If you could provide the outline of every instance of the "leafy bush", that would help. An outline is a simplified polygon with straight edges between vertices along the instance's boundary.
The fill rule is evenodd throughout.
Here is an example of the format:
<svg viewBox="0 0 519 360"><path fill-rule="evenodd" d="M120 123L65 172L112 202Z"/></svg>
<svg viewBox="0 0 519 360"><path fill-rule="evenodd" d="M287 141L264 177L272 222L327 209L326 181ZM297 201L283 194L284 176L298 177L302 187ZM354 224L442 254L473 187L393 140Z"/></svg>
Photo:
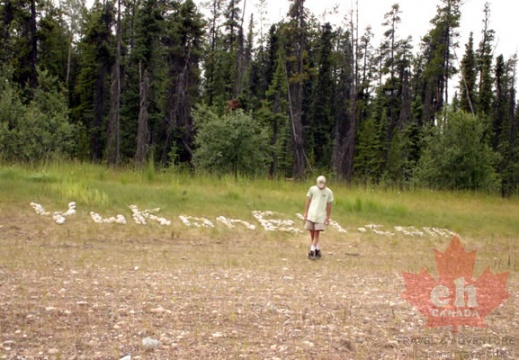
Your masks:
<svg viewBox="0 0 519 360"><path fill-rule="evenodd" d="M40 86L34 90L33 98L25 104L19 90L8 78L0 75L0 155L4 160L11 161L36 162L44 159L55 158L71 153L73 146L74 127L68 121L69 112L66 100L61 90L57 88L55 79L49 78L45 72L40 72Z"/></svg>
<svg viewBox="0 0 519 360"><path fill-rule="evenodd" d="M269 140L266 130L259 125L249 114L245 114L241 109L236 110L219 117L205 107L200 107L193 113L198 132L195 139L196 148L193 159L196 169L223 174L227 173L252 175L265 173L270 160L270 149Z"/></svg>
<svg viewBox="0 0 519 360"><path fill-rule="evenodd" d="M447 113L445 122L431 129L431 134L427 137L425 147L414 175L414 181L423 186L438 189L469 190L479 190L494 191L499 188L499 180L494 165L499 157L488 144L485 138L486 129L484 121L477 117L461 111Z"/></svg>

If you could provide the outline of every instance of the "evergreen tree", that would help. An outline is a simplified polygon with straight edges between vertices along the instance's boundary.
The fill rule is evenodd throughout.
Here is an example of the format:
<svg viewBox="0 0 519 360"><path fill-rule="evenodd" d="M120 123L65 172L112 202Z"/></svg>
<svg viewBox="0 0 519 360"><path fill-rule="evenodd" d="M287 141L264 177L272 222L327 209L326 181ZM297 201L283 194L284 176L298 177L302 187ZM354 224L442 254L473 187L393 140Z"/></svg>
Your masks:
<svg viewBox="0 0 519 360"><path fill-rule="evenodd" d="M283 36L287 40L285 44L286 50L286 69L289 85L288 93L289 95L289 112L292 130L292 144L294 164L293 165L293 176L297 179L301 179L304 177L307 163L307 157L305 152L305 148L303 130L303 106L304 84L309 75L308 68L308 30L307 21L308 17L307 10L304 6L304 0L291 0L291 3L288 14L288 23L283 28Z"/></svg>
<svg viewBox="0 0 519 360"><path fill-rule="evenodd" d="M384 25L387 29L384 33L384 39L381 45L380 53L382 57L379 77L385 79L377 93L377 107L385 109L388 122L386 134L380 134L382 147L383 165L380 177L384 172L391 175L392 179L397 180L397 174L402 174L403 164L407 163L405 158L399 159L398 156L404 156L404 152L400 148L405 146L410 140L405 138L408 133L402 133L403 129L411 123L411 98L412 94L410 81L411 73L411 38L399 39L397 30L401 20L400 15L400 7L396 3L386 15Z"/></svg>
<svg viewBox="0 0 519 360"><path fill-rule="evenodd" d="M108 164L112 166L117 166L121 163L120 142L120 116L121 94L121 49L122 45L121 14L121 0L117 0L117 7L116 35L115 44L115 63L113 64L110 94L110 109L106 151Z"/></svg>
<svg viewBox="0 0 519 360"><path fill-rule="evenodd" d="M136 165L140 167L148 160L148 154L152 145L153 141L151 134L157 125L162 117L159 103L160 95L157 88L160 87L159 81L162 77L161 70L161 52L160 39L163 29L163 21L162 10L159 3L155 0L144 0L144 3L137 9L137 18L135 34L135 45L132 62L137 69L138 77L139 101L139 110L135 159Z"/></svg>
<svg viewBox="0 0 519 360"><path fill-rule="evenodd" d="M356 147L356 154L354 164L355 176L365 181L378 183L383 172L385 160L385 135L387 130L388 120L386 111L383 111L381 118L378 120L372 117L369 118L362 123L357 139L358 143Z"/></svg>
<svg viewBox="0 0 519 360"><path fill-rule="evenodd" d="M471 32L470 34L468 42L465 46L465 53L463 59L461 60L460 77L460 82L459 87L461 95L460 98L460 107L462 111L474 113L474 101L476 98L476 58L473 46L473 35Z"/></svg>
<svg viewBox="0 0 519 360"><path fill-rule="evenodd" d="M517 145L517 122L515 110L515 76L517 59L515 57L506 62L501 54L496 60L495 71L495 100L493 105L492 130L491 144L495 151L500 154L500 161L498 165L497 170L502 179L501 188L501 195L504 197L510 196L519 184L519 149Z"/></svg>
<svg viewBox="0 0 519 360"><path fill-rule="evenodd" d="M250 61L245 79L246 86L245 90L239 98L239 102L245 110L258 111L262 106L262 101L269 86L272 81L275 70L275 65L279 55L277 51L278 47L278 41L277 28L274 24L270 30L265 46L261 44L257 49L253 49L252 43L249 40L251 51ZM249 30L249 37L253 41L250 34Z"/></svg>
<svg viewBox="0 0 519 360"><path fill-rule="evenodd" d="M203 45L202 41L205 23L192 0L187 0L180 5L178 11L165 18L170 25L163 43L168 47L166 61L168 67L166 108L164 112L165 116L164 135L165 139L160 159L164 162L169 161L179 163L190 163L193 154L194 130L191 109L199 99L200 75L200 64L203 54Z"/></svg>
<svg viewBox="0 0 519 360"><path fill-rule="evenodd" d="M37 19L38 17L36 0L22 1L24 0L8 0L0 3L0 18L2 19L0 31L3 40L0 46L0 58L2 63L11 66L13 73L13 80L23 88L27 89L26 94L29 100L32 92L38 85L37 72Z"/></svg>
<svg viewBox="0 0 519 360"><path fill-rule="evenodd" d="M398 4L394 4L389 12L385 14L383 26L387 27L387 29L384 33L384 40L382 44L382 54L386 54L384 58L382 72L381 76L385 75L389 76L386 82L385 91L389 96L388 111L389 125L388 129L389 131L387 135L389 140L391 139L393 131L397 125L399 118L399 103L397 100L397 95L398 87L396 75L397 69L397 56L399 41L398 42L397 31L398 25L401 21L400 15L401 13L400 8Z"/></svg>
<svg viewBox="0 0 519 360"><path fill-rule="evenodd" d="M336 172L339 179L345 179L351 181L353 170L353 156L355 152L356 128L356 98L357 94L356 79L356 68L354 40L352 37L352 30L347 30L339 29L338 34L338 43L336 51L339 58L337 69L337 90L334 96L334 102L336 105L334 117L335 118L334 143L332 158L332 170Z"/></svg>
<svg viewBox="0 0 519 360"><path fill-rule="evenodd" d="M478 100L477 112L487 115L491 115L491 108L493 100L492 86L493 82L492 75L493 49L493 43L495 35L494 30L490 29L490 4L485 2L482 36L477 53L477 66L479 79Z"/></svg>
<svg viewBox="0 0 519 360"><path fill-rule="evenodd" d="M140 35L139 20L138 14L140 14L142 4L142 0L132 0L125 3L122 10L121 29L121 77L120 118L120 151L121 161L126 162L135 158L138 127L138 120L140 111L139 76L139 66L138 51L136 51L136 47L139 42L137 39Z"/></svg>
<svg viewBox="0 0 519 360"><path fill-rule="evenodd" d="M225 93L225 83L220 70L221 66L222 35L220 30L221 26L221 20L223 4L223 0L211 0L209 6L211 14L211 18L209 20L209 26L208 33L209 37L208 42L208 48L206 58L204 62L205 70L205 102L211 106L218 103L222 93Z"/></svg>
<svg viewBox="0 0 519 360"><path fill-rule="evenodd" d="M245 62L244 58L245 54L245 42L243 30L243 20L241 16L242 12L239 6L241 0L229 0L225 2L221 0L211 0L211 14L209 34L209 50L204 62L206 76L205 91L207 104L215 107L220 114L224 112L226 108L239 106L238 98L242 89L245 73Z"/></svg>
<svg viewBox="0 0 519 360"><path fill-rule="evenodd" d="M420 153L422 138L420 131L420 129L416 123L409 123L402 129L392 138L389 150L387 169L386 171L387 179L403 188L408 184L412 177L412 174L420 158Z"/></svg>
<svg viewBox="0 0 519 360"><path fill-rule="evenodd" d="M111 29L113 22L113 6L109 3L102 4L97 0L87 15L85 33L79 45L81 56L79 65L81 68L75 89L80 102L74 110L74 118L81 130L81 137L78 151L80 158L89 158L94 161L102 160L104 153L106 141L106 117L108 109L107 103L109 74L113 64L113 36Z"/></svg>
<svg viewBox="0 0 519 360"><path fill-rule="evenodd" d="M332 117L333 100L332 55L334 35L330 24L326 23L323 27L320 41L317 69L317 73L316 85L313 90L312 101L308 122L309 126L308 147L315 158L315 163L320 169L329 170L332 152L333 128L333 115Z"/></svg>
<svg viewBox="0 0 519 360"><path fill-rule="evenodd" d="M62 45L62 46L66 44L67 48L67 60L65 80L68 89L72 90L74 87L71 82L74 77L72 65L76 62L77 52L77 42L83 32L82 29L84 23L82 22L83 16L86 12L85 0L63 0L59 2L61 11L64 17L65 23L67 27L67 38Z"/></svg>
<svg viewBox="0 0 519 360"><path fill-rule="evenodd" d="M255 95L254 90L255 86L254 84L257 68L254 68L253 55L255 52L254 44L255 32L254 17L251 13L247 34L244 45L242 54L240 58L240 62L242 69L240 91L238 95L238 101L241 107L245 110L257 110L260 106L260 100Z"/></svg>
<svg viewBox="0 0 519 360"><path fill-rule="evenodd" d="M408 125L412 122L412 113L411 109L412 99L411 77L412 77L411 65L413 57L412 52L411 37L408 38L400 42L400 45L398 49L397 60L398 84L399 84L397 96L400 102L399 119L395 129L400 130Z"/></svg>
<svg viewBox="0 0 519 360"><path fill-rule="evenodd" d="M39 43L38 64L39 68L47 70L50 76L54 76L64 83L66 83L67 78L68 46L69 38L68 31L62 11L54 6L51 1L43 3L44 9L44 16L39 20L37 36Z"/></svg>
<svg viewBox="0 0 519 360"><path fill-rule="evenodd" d="M289 120L287 115L288 111L288 91L286 77L283 47L278 47L278 58L275 62L276 66L273 77L268 89L265 94L261 109L257 112L258 118L267 129L270 137L271 153L270 155L269 176L273 177L277 174L287 177L291 176L292 169L289 168L292 163L292 159L289 146L290 132Z"/></svg>
<svg viewBox="0 0 519 360"><path fill-rule="evenodd" d="M433 27L423 39L424 54L423 85L420 95L424 103L423 122L432 124L437 114L443 107L448 100L449 78L455 73L456 69L452 63L453 57L453 50L458 46L457 39L459 35L457 28L459 27L461 0L441 0L442 5L438 7L437 14L431 21Z"/></svg>
<svg viewBox="0 0 519 360"><path fill-rule="evenodd" d="M368 116L369 110L369 102L371 101L372 83L375 77L372 72L376 61L377 61L376 56L373 52L373 48L371 42L374 35L370 26L365 29L364 33L361 37L357 47L357 59L356 63L357 73L356 79L357 78L356 103L357 115L358 113L357 121L360 125Z"/></svg>

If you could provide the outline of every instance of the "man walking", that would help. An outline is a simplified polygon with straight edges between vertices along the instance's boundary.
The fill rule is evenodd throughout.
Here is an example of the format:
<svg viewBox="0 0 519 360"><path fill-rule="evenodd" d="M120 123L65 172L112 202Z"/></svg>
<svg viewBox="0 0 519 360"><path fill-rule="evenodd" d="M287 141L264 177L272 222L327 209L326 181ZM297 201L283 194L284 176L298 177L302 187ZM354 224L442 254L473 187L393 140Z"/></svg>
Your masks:
<svg viewBox="0 0 519 360"><path fill-rule="evenodd" d="M333 191L326 186L326 178L322 175L317 178L317 184L311 187L308 192L305 207L304 217L305 223L305 228L309 230L312 241L310 251L308 254L309 259L321 258L321 253L319 243L320 232L325 230L325 225L329 224L333 198Z"/></svg>

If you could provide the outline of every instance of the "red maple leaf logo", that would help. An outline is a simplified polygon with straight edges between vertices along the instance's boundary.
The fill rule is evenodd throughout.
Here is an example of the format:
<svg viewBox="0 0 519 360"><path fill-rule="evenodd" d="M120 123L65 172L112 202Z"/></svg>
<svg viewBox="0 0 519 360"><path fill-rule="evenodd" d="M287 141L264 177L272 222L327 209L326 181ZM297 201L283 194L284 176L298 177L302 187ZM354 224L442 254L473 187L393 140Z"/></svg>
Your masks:
<svg viewBox="0 0 519 360"><path fill-rule="evenodd" d="M484 318L511 296L506 290L506 285L509 273L493 274L488 267L477 280L472 279L477 250L467 253L457 235L455 235L445 253L434 250L439 278L437 282L423 267L419 274L408 273L402 272L406 289L401 296L428 318L426 326L431 327L453 326L453 331L458 333L458 326L462 325L485 328Z"/></svg>

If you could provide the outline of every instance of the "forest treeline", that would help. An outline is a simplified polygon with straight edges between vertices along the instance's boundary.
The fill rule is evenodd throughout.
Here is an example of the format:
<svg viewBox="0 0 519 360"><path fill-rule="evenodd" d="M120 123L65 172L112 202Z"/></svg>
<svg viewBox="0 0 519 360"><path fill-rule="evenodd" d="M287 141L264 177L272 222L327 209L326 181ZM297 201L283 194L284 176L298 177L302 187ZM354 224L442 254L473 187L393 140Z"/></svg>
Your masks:
<svg viewBox="0 0 519 360"><path fill-rule="evenodd" d="M289 11L284 19L265 28L267 0L258 0L256 12L244 19L245 0L209 0L197 3L191 0L97 0L88 8L83 0L1 0L0 5L0 158L6 162L30 162L56 158L105 163L112 166L153 164L162 167L178 166L196 170L300 179L323 172L335 177L338 181L384 183L404 187L415 185L441 189L485 190L509 196L519 189L518 105L516 99L516 56L509 58L494 53L496 35L491 26L491 6L487 3L482 10L478 44L471 33L466 44L460 44L461 0L438 0L436 13L431 14L430 29L420 36L419 46L414 49L411 36L399 32L401 10L398 4L391 5L381 22L383 29L382 40L375 43L372 28L358 29L355 12L345 15L342 27L320 22L305 7L304 0L289 0Z"/></svg>

